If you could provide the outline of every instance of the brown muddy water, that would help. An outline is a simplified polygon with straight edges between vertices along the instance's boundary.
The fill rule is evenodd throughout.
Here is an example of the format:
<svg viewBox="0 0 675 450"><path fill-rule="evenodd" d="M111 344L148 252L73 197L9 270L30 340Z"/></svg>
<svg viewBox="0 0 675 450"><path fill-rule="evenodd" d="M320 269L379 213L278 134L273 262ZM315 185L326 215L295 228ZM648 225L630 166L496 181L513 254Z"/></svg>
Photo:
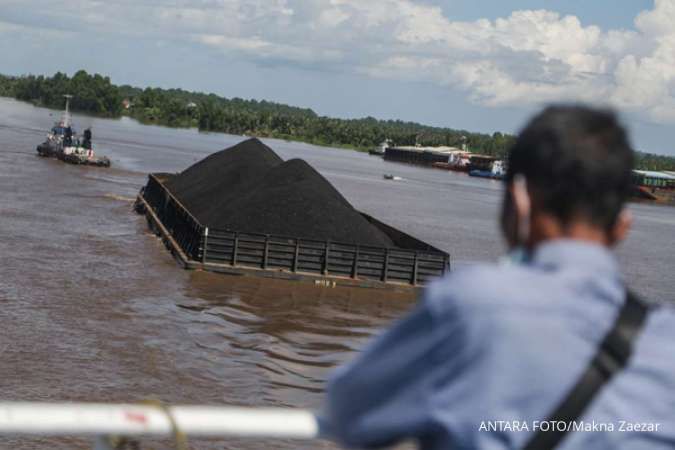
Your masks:
<svg viewBox="0 0 675 450"><path fill-rule="evenodd" d="M92 126L96 150L112 157L113 169L77 167L36 157L35 148L60 113L0 98L0 392L0 400L63 401L133 401L152 399L182 403L321 408L325 380L333 367L349 359L373 335L411 308L415 300L409 295L343 288L321 288L310 285L185 271L179 268L159 241L148 232L143 218L132 213L131 202L150 171L178 171L208 154L238 142L241 137L140 125L132 120L106 120L75 115L77 130ZM452 253L453 267L497 259L504 251L495 225L501 184L454 173L390 163L365 154L274 140L265 141L284 158L302 157L316 167L358 208ZM617 252L630 284L642 295L658 301L674 300L675 209L641 204L632 206L636 228ZM248 440L205 440L191 442L192 449L335 448L327 442ZM41 448L55 449L90 448L88 439L38 439L2 437L0 448L24 449ZM404 178L398 182L382 180L383 172Z"/></svg>

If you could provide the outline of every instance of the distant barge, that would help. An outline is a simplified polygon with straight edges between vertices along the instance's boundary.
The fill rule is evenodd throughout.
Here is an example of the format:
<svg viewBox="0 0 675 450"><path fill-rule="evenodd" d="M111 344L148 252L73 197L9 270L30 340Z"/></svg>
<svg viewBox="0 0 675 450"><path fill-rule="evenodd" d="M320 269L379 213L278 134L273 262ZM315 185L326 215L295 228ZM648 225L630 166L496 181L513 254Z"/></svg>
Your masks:
<svg viewBox="0 0 675 450"><path fill-rule="evenodd" d="M632 174L633 192L633 197L639 199L648 200L660 203L675 205L675 172L663 171L660 172L656 171L633 170Z"/></svg>
<svg viewBox="0 0 675 450"><path fill-rule="evenodd" d="M430 166L440 169L459 172L468 172L470 176L494 179L502 179L505 173L505 162L494 156L474 154L464 149L459 149L455 147L442 146L434 147L410 146L386 146L382 152L385 160Z"/></svg>
<svg viewBox="0 0 675 450"><path fill-rule="evenodd" d="M385 146L383 154L385 160L403 162L422 165L431 165L435 163L448 163L454 155L465 153L461 150L453 147L432 147L410 146Z"/></svg>
<svg viewBox="0 0 675 450"><path fill-rule="evenodd" d="M135 208L138 213L145 215L150 229L160 236L177 260L187 269L198 269L237 275L248 275L309 281L322 286L349 286L371 288L407 289L422 286L433 279L443 276L450 269L449 254L362 213L363 217L391 238L397 248L368 247L345 243L251 233L241 230L210 229L199 222L166 187L165 182L173 175L157 173L150 174L147 184L138 195Z"/></svg>

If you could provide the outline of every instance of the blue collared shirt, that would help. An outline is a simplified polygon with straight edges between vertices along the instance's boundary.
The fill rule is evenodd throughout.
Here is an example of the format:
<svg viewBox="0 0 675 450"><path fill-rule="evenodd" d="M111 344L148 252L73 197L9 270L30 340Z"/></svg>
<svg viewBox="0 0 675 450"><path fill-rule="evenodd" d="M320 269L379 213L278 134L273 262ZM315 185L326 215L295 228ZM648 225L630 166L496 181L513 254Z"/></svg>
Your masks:
<svg viewBox="0 0 675 450"><path fill-rule="evenodd" d="M481 265L459 270L430 286L415 310L365 349L352 363L337 370L328 385L326 410L322 420L324 433L347 447L376 447L412 437L425 449L477 448L484 449L522 449L534 432L569 392L589 363L603 337L611 327L625 299L624 285L613 254L602 246L570 240L558 240L539 245L529 263L516 265ZM628 367L602 389L575 426L584 429L570 432L559 448L628 449L675 448L675 311L667 305L651 310Z"/></svg>

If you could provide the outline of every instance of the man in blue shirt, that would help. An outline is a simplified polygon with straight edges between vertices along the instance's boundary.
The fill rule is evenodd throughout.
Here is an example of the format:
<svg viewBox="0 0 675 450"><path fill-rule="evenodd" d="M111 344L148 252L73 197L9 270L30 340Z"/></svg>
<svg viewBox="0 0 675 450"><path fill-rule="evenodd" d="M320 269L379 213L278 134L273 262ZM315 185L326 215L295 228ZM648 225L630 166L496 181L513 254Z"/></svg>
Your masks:
<svg viewBox="0 0 675 450"><path fill-rule="evenodd" d="M533 437L558 426L551 414L571 397L572 403L582 398L575 386L586 383L585 375L603 342L624 315L628 294L611 248L627 234L631 217L623 206L630 192L633 155L626 133L612 112L577 106L553 106L539 114L523 129L510 153L502 215L502 230L511 249L510 262L497 265L485 264L459 270L428 287L417 309L369 345L354 362L337 370L328 385L326 410L322 420L325 434L348 447L377 447L413 438L424 449L478 448L483 449L549 448L554 445L532 444ZM650 308L633 339L632 352L625 367L612 367L614 371L573 417L557 448L630 449L675 448L675 313L670 306Z"/></svg>

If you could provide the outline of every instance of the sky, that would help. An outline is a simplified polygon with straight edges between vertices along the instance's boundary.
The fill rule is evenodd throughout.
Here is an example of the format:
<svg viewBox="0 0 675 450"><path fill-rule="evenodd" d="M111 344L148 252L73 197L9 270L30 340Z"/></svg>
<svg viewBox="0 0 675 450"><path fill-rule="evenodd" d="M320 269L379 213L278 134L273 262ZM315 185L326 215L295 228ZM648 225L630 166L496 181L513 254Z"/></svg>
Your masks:
<svg viewBox="0 0 675 450"><path fill-rule="evenodd" d="M636 149L675 156L675 0L150 0L0 0L0 73L12 75L70 73L80 69L109 75L114 83L140 86L177 87L233 97L263 99L312 108L320 115L412 120L431 125L491 133L497 131L516 133L536 110L551 102L582 102L616 108L630 129Z"/></svg>

